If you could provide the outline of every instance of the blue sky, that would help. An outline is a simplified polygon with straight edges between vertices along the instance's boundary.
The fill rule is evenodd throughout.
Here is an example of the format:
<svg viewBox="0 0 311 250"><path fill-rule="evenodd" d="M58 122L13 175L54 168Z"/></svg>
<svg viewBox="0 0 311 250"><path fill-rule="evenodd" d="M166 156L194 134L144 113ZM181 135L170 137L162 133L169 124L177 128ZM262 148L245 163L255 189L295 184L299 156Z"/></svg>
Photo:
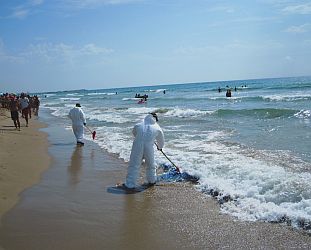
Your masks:
<svg viewBox="0 0 311 250"><path fill-rule="evenodd" d="M177 83L214 81L292 76L311 75L311 1L295 0L27 0L23 1L11 0L0 0L0 91L51 91L77 89L91 89Z"/></svg>

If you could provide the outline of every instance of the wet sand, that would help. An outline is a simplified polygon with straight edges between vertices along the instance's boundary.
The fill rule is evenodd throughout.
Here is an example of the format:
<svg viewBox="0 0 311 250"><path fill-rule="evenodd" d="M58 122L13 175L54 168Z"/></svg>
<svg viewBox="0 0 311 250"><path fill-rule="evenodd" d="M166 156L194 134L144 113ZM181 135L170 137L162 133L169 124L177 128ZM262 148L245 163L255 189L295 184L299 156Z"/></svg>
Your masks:
<svg viewBox="0 0 311 250"><path fill-rule="evenodd" d="M197 192L191 184L185 183L172 184L161 183L140 193L132 194L121 193L112 188L118 182L124 180L126 173L126 164L120 159L103 151L95 144L90 141L83 147L76 147L71 131L65 131L63 124L56 124L51 122L51 126L43 130L49 134L49 153L52 157L50 168L44 173L40 182L22 193L22 197L18 204L3 217L2 224L0 228L0 246L7 250L22 249L148 249L218 249L222 248L235 249L311 249L311 237L284 225L258 222L254 223L238 221L229 216L220 214L219 206L215 200Z"/></svg>

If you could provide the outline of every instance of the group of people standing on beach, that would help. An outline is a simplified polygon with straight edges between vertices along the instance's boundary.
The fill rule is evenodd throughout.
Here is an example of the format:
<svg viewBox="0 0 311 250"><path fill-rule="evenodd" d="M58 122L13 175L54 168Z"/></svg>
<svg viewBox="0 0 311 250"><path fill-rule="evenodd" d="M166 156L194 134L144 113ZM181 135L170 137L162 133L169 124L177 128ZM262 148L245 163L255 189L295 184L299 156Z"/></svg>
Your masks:
<svg viewBox="0 0 311 250"><path fill-rule="evenodd" d="M4 108L8 109L11 113L11 118L13 121L14 125L17 130L20 130L20 126L21 128L19 117L21 113L22 118L24 118L26 123L26 127L28 127L29 123L29 119L31 119L32 115L32 111L35 116L38 116L40 101L37 95L31 96L24 93L22 93L19 95L6 93L1 95L0 98L1 107Z"/></svg>
<svg viewBox="0 0 311 250"><path fill-rule="evenodd" d="M139 174L140 167L144 159L146 166L146 171L147 185L150 186L155 185L156 181L156 167L154 161L154 145L156 145L157 149L161 151L164 146L164 136L163 132L161 128L158 124L158 117L156 113L152 112L152 113L147 114L143 120L135 125L132 131L134 138L131 151L130 158L126 180L124 184L120 187L130 190L135 189L137 181ZM76 103L75 107L70 110L68 115L72 122L72 129L79 147L84 145L83 139L84 135L84 127L86 127L86 118L84 113L81 107L80 103Z"/></svg>

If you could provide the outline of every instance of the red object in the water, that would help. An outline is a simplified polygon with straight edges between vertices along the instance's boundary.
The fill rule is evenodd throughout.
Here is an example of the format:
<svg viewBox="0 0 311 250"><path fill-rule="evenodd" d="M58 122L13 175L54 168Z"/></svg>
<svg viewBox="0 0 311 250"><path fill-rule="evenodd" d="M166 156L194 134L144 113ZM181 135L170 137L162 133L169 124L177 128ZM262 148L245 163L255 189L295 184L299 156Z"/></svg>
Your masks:
<svg viewBox="0 0 311 250"><path fill-rule="evenodd" d="M92 134L92 139L94 140L96 135L96 131L93 131Z"/></svg>
<svg viewBox="0 0 311 250"><path fill-rule="evenodd" d="M146 100L142 99L138 101L138 104L143 104L147 101Z"/></svg>
<svg viewBox="0 0 311 250"><path fill-rule="evenodd" d="M90 133L91 131L92 137L93 141L94 140L96 135L96 131L92 131L90 128L85 125L85 126Z"/></svg>

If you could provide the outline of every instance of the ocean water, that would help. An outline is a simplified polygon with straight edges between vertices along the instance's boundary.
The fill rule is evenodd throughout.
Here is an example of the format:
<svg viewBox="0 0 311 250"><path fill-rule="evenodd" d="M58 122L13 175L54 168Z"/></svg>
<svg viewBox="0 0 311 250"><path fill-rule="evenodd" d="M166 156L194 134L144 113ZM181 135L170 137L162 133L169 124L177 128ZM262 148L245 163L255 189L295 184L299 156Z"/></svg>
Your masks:
<svg viewBox="0 0 311 250"><path fill-rule="evenodd" d="M311 232L311 77L297 77L220 82L181 84L111 89L65 91L40 94L42 107L62 122L65 128L70 129L70 122L67 115L76 102L80 102L87 117L87 125L97 132L96 144L128 162L132 141L132 127L148 113L154 111L158 113L159 123L165 134L166 143L164 151L176 165L186 172L199 178L199 182L196 186L199 192L203 192L208 195L216 193L218 199L224 201L223 197L231 197L221 204L221 211L242 220L280 222ZM149 95L147 103L138 104L138 99L134 98L136 93ZM160 152L156 152L156 163L160 165L169 162ZM225 97L227 86L232 88L232 98ZM86 130L86 137L91 141L91 135ZM219 86L223 91L218 92Z"/></svg>

